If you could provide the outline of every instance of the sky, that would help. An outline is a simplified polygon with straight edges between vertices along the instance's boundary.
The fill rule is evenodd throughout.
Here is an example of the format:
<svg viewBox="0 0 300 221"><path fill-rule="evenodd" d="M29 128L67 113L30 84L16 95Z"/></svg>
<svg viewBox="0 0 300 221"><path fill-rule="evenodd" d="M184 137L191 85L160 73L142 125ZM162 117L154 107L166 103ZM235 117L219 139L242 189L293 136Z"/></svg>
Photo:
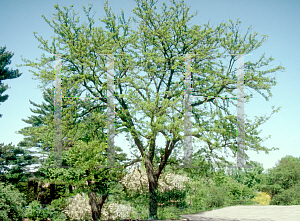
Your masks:
<svg viewBox="0 0 300 221"><path fill-rule="evenodd" d="M268 148L276 147L280 149L266 154L262 151L246 151L251 160L262 163L265 170L274 167L279 160L287 155L300 157L300 130L298 126L300 122L298 115L299 105L299 88L300 77L298 69L300 42L299 44L300 29L296 27L300 19L299 13L300 7L300 2L296 0L268 0L262 1L256 0L250 1L242 0L236 1L208 0L185 0L186 5L190 8L189 15L194 14L197 9L198 13L189 23L189 28L193 25L202 25L208 22L214 27L223 22L229 23L229 19L236 21L239 17L241 22L241 33L245 34L248 26L252 26L252 32L258 32L258 40L261 34L269 35L269 39L253 52L253 55L245 56L245 61L257 61L263 53L266 53L266 58L273 57L274 61L270 63L269 69L281 65L286 68L284 72L278 72L268 75L276 77L277 85L271 88L272 96L268 102L259 93L254 93L254 97L249 103L245 104L245 114L253 121L255 116L269 116L272 111L271 106L281 107L280 111L276 113L264 124L259 127L261 137L271 136L271 138L261 143ZM17 69L22 73L21 77L15 79L1 81L10 88L3 93L9 95L8 99L0 105L0 112L3 116L0 120L0 143L16 145L23 140L23 136L15 132L29 125L21 120L33 115L29 108L36 108L28 102L30 100L40 105L43 101L42 92L37 86L42 84L39 80L33 79L33 75L29 70L37 70L26 67L15 67L22 63L21 56L32 61L39 59L44 51L38 48L40 42L33 36L34 31L51 43L51 37L55 35L52 29L40 15L44 14L48 19L52 18L52 13L56 13L54 5L58 3L60 8L74 4L74 11L79 12L80 22L86 21L82 8L82 4L87 7L89 2L94 5L90 15L94 14L95 26L100 26L105 29L105 25L97 19L106 16L103 8L104 0L92 1L64 0L57 1L29 0L25 1L11 0L9 1L0 1L0 22L1 26L0 47L6 46L6 51L15 53L8 68ZM135 16L131 10L137 5L133 0L120 1L116 0L110 0L109 5L117 16L121 14L121 9L124 10L126 21L130 17ZM119 146L131 157L129 145L124 135L120 135L115 140L115 145ZM157 2L157 11L161 11L162 2L166 2L168 6L172 4L168 0ZM157 141L158 145L164 145L165 141L163 137L159 136ZM131 23L132 29L137 27ZM235 158L230 158L232 162Z"/></svg>

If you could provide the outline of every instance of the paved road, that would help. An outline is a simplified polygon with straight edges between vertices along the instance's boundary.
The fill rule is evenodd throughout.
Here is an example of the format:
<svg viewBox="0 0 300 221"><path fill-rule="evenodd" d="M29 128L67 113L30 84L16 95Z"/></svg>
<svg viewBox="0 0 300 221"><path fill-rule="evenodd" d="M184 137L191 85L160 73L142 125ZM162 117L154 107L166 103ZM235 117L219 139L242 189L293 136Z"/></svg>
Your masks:
<svg viewBox="0 0 300 221"><path fill-rule="evenodd" d="M265 205L260 206L256 205L252 205L248 206L238 205L240 206L232 206L214 210L210 211L203 212L191 215L179 215L182 217L187 219L191 221L197 220L198 221L300 221L300 205L285 206Z"/></svg>

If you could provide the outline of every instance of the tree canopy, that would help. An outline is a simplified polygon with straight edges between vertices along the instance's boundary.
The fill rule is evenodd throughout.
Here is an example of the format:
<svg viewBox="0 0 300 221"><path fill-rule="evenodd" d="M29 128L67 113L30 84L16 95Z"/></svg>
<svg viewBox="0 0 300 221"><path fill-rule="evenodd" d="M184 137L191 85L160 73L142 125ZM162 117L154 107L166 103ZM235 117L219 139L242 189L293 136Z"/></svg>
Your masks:
<svg viewBox="0 0 300 221"><path fill-rule="evenodd" d="M80 95L86 90L86 96L98 97L97 102L87 101L87 109L91 110L104 105L108 105L105 93L108 88L106 73L107 69L105 55L114 54L114 68L115 74L114 83L116 87L114 95L116 103L115 108L115 128L116 134L123 133L130 135L138 154L143 160L147 173L150 193L149 210L150 218L157 218L157 209L156 192L158 179L175 149L181 147L180 143L186 136L181 134L184 130L184 119L186 111L183 101L185 90L185 78L184 73L191 70L184 64L186 55L191 54L193 70L193 88L196 94L205 96L192 104L192 113L195 120L192 135L198 141L203 141L207 144L203 148L213 157L229 165L227 161L214 152L228 147L234 155L236 148L236 117L234 113L230 113L229 106L236 106L235 101L228 99L217 99L217 97L228 95L235 96L236 85L237 81L235 64L239 54L248 54L262 45L268 39L265 34L261 40L256 39L257 33L250 33L252 27L249 27L246 34L241 36L239 29L240 21L219 24L216 28L212 28L209 23L202 25L194 25L188 28L188 23L194 15L188 16L189 7L185 7L184 0L178 3L171 0L172 6L168 8L163 2L162 13L156 13L156 1L150 0L135 0L137 6L133 10L134 14L141 20L132 19L139 25L137 31L131 29L129 25L132 18L125 20L123 10L117 25L115 15L105 2L104 8L106 15L101 21L106 24L106 32L100 27L94 27L94 20L89 16L92 6L83 8L89 22L79 26L79 17L74 19L76 14L66 7L62 10L55 4L57 12L51 22L44 16L45 21L52 27L55 34L51 45L41 37L35 36L41 44L40 48L48 53L61 55L62 63L62 81L66 82L62 89L64 94L68 89L81 89ZM244 62L244 88L260 93L267 101L272 95L269 89L276 84L275 78L267 75L284 69L281 65L270 69L265 69L274 58L266 59L264 53L257 62ZM254 122L246 118L245 127L245 151L252 150L268 152L277 148L268 149L261 144L262 139L259 135L258 126L266 122L277 109L268 117L260 117ZM39 63L23 59L27 66L38 68L38 72L32 71L35 76L42 81L42 89L53 82L53 57L47 57L43 54ZM157 146L156 141L158 134L162 134L167 141L162 149ZM245 94L245 102L249 102L253 95L252 92ZM246 154L247 165L253 163ZM143 114L142 118L137 119L136 113ZM76 111L71 118L76 119ZM122 35L119 30L124 30ZM69 131L74 134L74 129ZM158 163L154 162L158 157Z"/></svg>

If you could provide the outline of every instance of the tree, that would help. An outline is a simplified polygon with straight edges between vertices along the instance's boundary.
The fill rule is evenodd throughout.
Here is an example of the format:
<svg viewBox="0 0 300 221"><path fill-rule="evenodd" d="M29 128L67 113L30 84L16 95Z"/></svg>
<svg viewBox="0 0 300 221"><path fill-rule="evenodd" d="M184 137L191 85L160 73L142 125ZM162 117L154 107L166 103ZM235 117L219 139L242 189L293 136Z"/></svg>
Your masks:
<svg viewBox="0 0 300 221"><path fill-rule="evenodd" d="M255 167L253 168L244 168L244 171L242 168L238 168L232 169L230 174L228 174L229 176L238 182L242 184L246 185L250 188L263 184L265 181L265 174L261 173L263 172L263 167L261 163L255 163Z"/></svg>
<svg viewBox="0 0 300 221"><path fill-rule="evenodd" d="M38 162L38 160L36 156L32 156L32 152L22 149L11 144L6 145L5 146L4 143L0 144L0 171L1 169L0 176L0 181L4 183L9 184L8 183L13 185L21 191L22 191L22 187L18 184L21 182L25 182L28 178L29 176L28 172L30 170L26 167Z"/></svg>
<svg viewBox="0 0 300 221"><path fill-rule="evenodd" d="M32 112L40 115L38 116L32 116L27 120L21 119L32 126L21 129L18 133L25 135L25 139L18 144L21 146L29 148L33 146L39 146L45 153L50 154L45 163L41 161L42 165L37 174L45 183L49 182L53 184L61 184L68 180L65 184L72 186L76 185L78 187L76 191L90 191L91 202L94 214L101 214L101 209L108 194L103 194L107 189L103 180L105 171L101 170L94 173L93 168L106 160L95 161L94 157L103 153L105 149L100 149L95 152L88 152L92 154L88 156L82 148L87 144L91 149L95 147L95 142L103 148L106 147L102 144L106 142L104 131L105 121L102 119L104 114L103 111L98 112L100 107L96 108L96 102L90 101L78 101L64 100L63 107L63 133L70 145L66 141L63 147L64 151L73 151L63 159L64 166L72 167L68 169L56 170L46 168L46 166L50 166L54 159L53 155L50 151L53 147L53 141L54 135L53 131L54 125L53 121L54 115L54 106L53 89L47 89L43 92L43 96L47 104L38 105L31 101L29 102L39 108L35 110L31 109ZM125 154L116 154L116 159L121 162L128 161ZM79 94L78 90L67 90L65 97ZM97 192L103 195L99 204L99 211L95 208L98 204L96 196ZM118 178L117 181L121 179L120 175L113 174L112 177ZM84 185L87 180L90 186L85 190ZM107 176L105 181L109 183L113 183ZM85 154L84 158L89 160L82 160L81 154ZM115 151L121 151L121 148L116 147ZM91 179L96 182L94 186L91 183ZM80 179L76 176L79 169ZM90 109L90 103L94 104ZM127 167L133 165L131 164L124 166ZM86 169L87 165L92 167ZM94 159L90 163L87 161ZM75 166L76 164L76 168L71 168ZM96 193L94 192L96 188Z"/></svg>
<svg viewBox="0 0 300 221"><path fill-rule="evenodd" d="M271 197L272 197L292 188L300 182L300 171L299 173L300 165L300 158L295 157L287 155L288 156L283 157L280 161L279 160L275 167L267 170L268 174L266 182L264 185L261 185L261 189L269 193L270 193Z"/></svg>
<svg viewBox="0 0 300 221"><path fill-rule="evenodd" d="M215 98L224 95L235 96L234 92L237 82L234 65L237 60L237 54L247 54L262 45L267 36L263 35L263 39L259 42L256 38L257 33L249 35L250 27L242 38L239 32L239 19L235 24L230 19L230 24L222 23L214 29L210 27L209 23L204 25L204 30L198 25L188 28L187 23L193 16L188 16L189 8L185 7L184 1L178 3L171 1L173 6L169 8L163 3L163 12L159 14L155 12L157 1L149 0L135 0L137 7L132 11L141 19L137 32L129 28L130 19L126 23L123 10L119 20L120 24L116 25L115 16L108 7L108 2L104 7L107 16L100 20L105 23L108 31L104 32L103 28L93 27L94 21L89 15L91 6L87 9L83 7L89 22L77 27L78 19L74 20L74 15L69 15L70 9L64 7L65 13L56 5L58 22L51 22L43 16L45 20L58 35L54 38L51 46L41 37L35 36L41 44L40 48L50 53L62 53L63 73L62 79L72 83L71 87L83 86L91 96L98 97L100 102L107 105L107 101L104 97L107 86L105 75L107 71L103 54L116 54L114 64L116 74L115 79L116 90L114 95L117 102L115 109L116 127L116 134L123 132L130 134L146 168L149 184L150 199L149 204L149 212L150 218L157 218L157 205L156 196L157 182L173 151L185 137L179 133L184 131L184 106L182 102L184 93L184 57L178 55L197 54L193 59L193 87L197 92L206 96L213 96L208 99L200 100L192 104L196 131L192 132L192 136L207 143L202 149L207 149L211 156L218 158L226 165L231 163L212 152L224 148L228 148L235 154L236 130L235 132L236 116L229 111L229 104L236 106L234 101L228 99L221 102ZM269 65L273 58L266 59L264 54L256 63L245 62L245 87L257 91L267 100L271 95L270 88L276 84L275 78L271 78L264 75L285 69L281 65L261 72L260 68ZM253 123L246 118L245 130L246 138L245 150L251 149L268 152L277 148L269 149L261 145L262 138L258 134L257 127L268 120L277 109L268 117L260 117ZM44 87L53 81L52 72L44 70L43 74L34 72L35 76L42 80ZM165 137L166 145L162 148L157 147L156 138L159 133ZM42 55L39 68L54 60ZM37 63L24 59L26 66L36 67ZM138 111L144 115L141 119L137 119L135 115ZM252 98L252 93L246 95L246 103ZM229 57L230 61L224 64L223 60ZM142 76L139 71L143 71L147 74ZM156 165L154 158L160 159ZM123 35L120 34L120 28L123 28ZM253 165L252 160L246 165ZM268 96L262 93L267 90ZM144 117L151 121L143 121ZM154 91L149 85L155 86ZM176 110L173 115L170 110ZM250 159L246 154L246 160Z"/></svg>
<svg viewBox="0 0 300 221"><path fill-rule="evenodd" d="M3 102L7 100L8 99L8 95L7 94L2 96L1 94L8 89L8 85L3 85L3 83L1 83L2 80L11 79L13 79L21 76L21 74L18 69L14 70L5 67L11 63L11 59L14 54L10 52L5 52L6 48L7 47L1 47L0 49L0 102ZM0 115L0 119L2 117L1 113Z"/></svg>
<svg viewBox="0 0 300 221"><path fill-rule="evenodd" d="M36 109L29 109L34 113L40 115L36 116L31 116L26 119L21 120L30 125L31 126L20 129L17 133L25 136L24 140L19 143L18 145L25 148L29 148L36 147L42 149L43 153L49 154L50 149L53 145L53 130L49 130L50 124L54 128L53 122L54 120L54 100L53 96L54 92L54 88L46 88L43 92L43 98L46 103L43 102L41 105L37 104L30 100L29 100L31 104L38 108ZM75 124L81 122L84 115L89 112L82 112L80 115L80 106L84 103L78 100L75 106L75 100L68 99L64 99L62 104L63 114L64 115L67 109L71 112L75 112L78 114L77 118L71 120L69 117L66 121L68 123L65 125L68 129ZM64 149L70 147L73 142L71 138L68 134L64 134ZM65 96L69 96L80 93L78 89L66 91ZM63 81L63 87L65 84ZM67 129L63 132L68 131ZM51 137L51 139L48 138Z"/></svg>

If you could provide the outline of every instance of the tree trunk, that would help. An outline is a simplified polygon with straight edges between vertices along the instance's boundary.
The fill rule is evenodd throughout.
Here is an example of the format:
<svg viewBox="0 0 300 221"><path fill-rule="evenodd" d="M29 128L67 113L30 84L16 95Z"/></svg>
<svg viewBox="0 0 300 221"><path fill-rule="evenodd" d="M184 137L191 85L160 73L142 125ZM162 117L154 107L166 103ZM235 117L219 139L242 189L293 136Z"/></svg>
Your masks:
<svg viewBox="0 0 300 221"><path fill-rule="evenodd" d="M35 186L34 185L34 179L30 177L28 181L28 187L27 194L29 195L31 187Z"/></svg>
<svg viewBox="0 0 300 221"><path fill-rule="evenodd" d="M108 195L109 194L103 194L101 198L99 203L97 200L96 193L94 192L89 192L89 204L91 205L92 215L93 221L99 221L101 217L101 210L104 203Z"/></svg>
<svg viewBox="0 0 300 221"><path fill-rule="evenodd" d="M157 200L157 192L158 182L158 178L159 177L155 176L152 164L149 159L148 160L146 156L145 161L145 165L148 178L149 186L149 194L150 192L149 199L149 212L150 220L153 219L158 219L157 214L158 203Z"/></svg>
<svg viewBox="0 0 300 221"><path fill-rule="evenodd" d="M101 210L104 203L108 195L109 194L103 194L101 198L99 203L96 196L96 193L94 191L90 191L88 194L89 198L89 203L91 207L92 213L92 215L93 221L99 221L101 217ZM90 184L96 182L94 181L88 180L87 183L88 186L90 186ZM90 175L89 170L86 170L87 175Z"/></svg>
<svg viewBox="0 0 300 221"><path fill-rule="evenodd" d="M38 194L38 187L39 183L38 182L34 182L34 193L37 194Z"/></svg>
<svg viewBox="0 0 300 221"><path fill-rule="evenodd" d="M50 191L51 201L50 201L51 203L53 199L54 201L55 197L55 184L50 184Z"/></svg>
<svg viewBox="0 0 300 221"><path fill-rule="evenodd" d="M149 182L149 190L150 194L149 199L150 197L149 207L149 211L150 219L158 219L157 216L157 210L158 206L157 199L157 194L156 190L157 184L154 182Z"/></svg>

